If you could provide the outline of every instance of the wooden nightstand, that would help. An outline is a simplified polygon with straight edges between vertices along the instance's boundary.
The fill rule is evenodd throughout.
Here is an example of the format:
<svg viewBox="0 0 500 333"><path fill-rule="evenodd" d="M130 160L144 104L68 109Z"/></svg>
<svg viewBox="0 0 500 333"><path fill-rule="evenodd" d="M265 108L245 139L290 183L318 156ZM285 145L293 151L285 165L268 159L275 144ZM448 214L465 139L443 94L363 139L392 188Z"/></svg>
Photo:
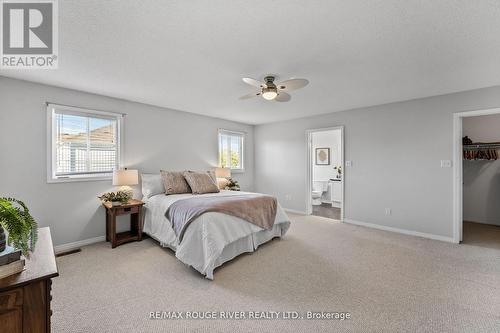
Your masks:
<svg viewBox="0 0 500 333"><path fill-rule="evenodd" d="M110 241L112 248L114 248L124 243L134 241L141 241L142 239L143 216L142 211L143 201L132 199L129 203L117 206L112 206L111 202L104 202L103 205L106 210L106 241ZM130 215L130 231L116 233L116 217L122 215Z"/></svg>

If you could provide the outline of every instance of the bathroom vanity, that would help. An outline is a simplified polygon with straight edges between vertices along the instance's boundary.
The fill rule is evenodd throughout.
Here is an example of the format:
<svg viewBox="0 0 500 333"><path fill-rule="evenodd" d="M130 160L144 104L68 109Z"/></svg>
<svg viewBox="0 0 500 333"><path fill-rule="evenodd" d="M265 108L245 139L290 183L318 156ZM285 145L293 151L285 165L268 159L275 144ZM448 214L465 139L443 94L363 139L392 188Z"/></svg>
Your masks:
<svg viewBox="0 0 500 333"><path fill-rule="evenodd" d="M331 203L333 208L334 207L341 208L342 202L342 183L341 179L333 179L335 180L330 180L328 186L328 190L326 194L328 200L330 204Z"/></svg>

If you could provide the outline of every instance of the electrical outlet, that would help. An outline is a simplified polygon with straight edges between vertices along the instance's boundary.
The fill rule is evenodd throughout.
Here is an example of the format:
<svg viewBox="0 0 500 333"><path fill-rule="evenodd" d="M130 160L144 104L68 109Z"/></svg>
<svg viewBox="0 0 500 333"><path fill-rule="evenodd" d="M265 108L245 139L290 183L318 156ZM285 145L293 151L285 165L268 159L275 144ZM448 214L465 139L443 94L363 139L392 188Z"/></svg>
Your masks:
<svg viewBox="0 0 500 333"><path fill-rule="evenodd" d="M385 215L389 216L392 215L392 211L391 208L385 208Z"/></svg>

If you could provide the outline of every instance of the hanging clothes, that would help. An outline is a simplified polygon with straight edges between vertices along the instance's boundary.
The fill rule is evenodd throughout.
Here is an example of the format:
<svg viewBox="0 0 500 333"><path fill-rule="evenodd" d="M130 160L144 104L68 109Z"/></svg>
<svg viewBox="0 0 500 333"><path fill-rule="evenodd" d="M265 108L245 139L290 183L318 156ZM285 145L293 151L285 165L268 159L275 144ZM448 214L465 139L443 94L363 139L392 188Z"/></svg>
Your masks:
<svg viewBox="0 0 500 333"><path fill-rule="evenodd" d="M500 149L500 142L493 142L483 143L479 142L475 143L467 136L462 138L463 150L463 160L487 160L489 161L494 160L498 160L499 156L498 149Z"/></svg>
<svg viewBox="0 0 500 333"><path fill-rule="evenodd" d="M498 160L499 156L498 151L497 149L484 149L480 148L476 149L471 149L465 148L463 151L463 159L466 160Z"/></svg>

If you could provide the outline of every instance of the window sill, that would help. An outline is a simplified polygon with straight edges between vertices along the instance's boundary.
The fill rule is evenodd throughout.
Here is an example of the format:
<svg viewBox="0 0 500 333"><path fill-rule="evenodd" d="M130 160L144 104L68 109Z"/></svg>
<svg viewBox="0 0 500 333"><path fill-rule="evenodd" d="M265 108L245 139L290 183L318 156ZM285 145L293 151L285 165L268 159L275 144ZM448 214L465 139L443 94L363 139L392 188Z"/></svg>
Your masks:
<svg viewBox="0 0 500 333"><path fill-rule="evenodd" d="M238 174L243 174L245 171L245 169L231 169L231 173Z"/></svg>
<svg viewBox="0 0 500 333"><path fill-rule="evenodd" d="M61 183L80 182L101 181L111 181L112 179L112 175L108 175L106 176L76 176L60 177L56 178L50 177L47 179L47 183Z"/></svg>

